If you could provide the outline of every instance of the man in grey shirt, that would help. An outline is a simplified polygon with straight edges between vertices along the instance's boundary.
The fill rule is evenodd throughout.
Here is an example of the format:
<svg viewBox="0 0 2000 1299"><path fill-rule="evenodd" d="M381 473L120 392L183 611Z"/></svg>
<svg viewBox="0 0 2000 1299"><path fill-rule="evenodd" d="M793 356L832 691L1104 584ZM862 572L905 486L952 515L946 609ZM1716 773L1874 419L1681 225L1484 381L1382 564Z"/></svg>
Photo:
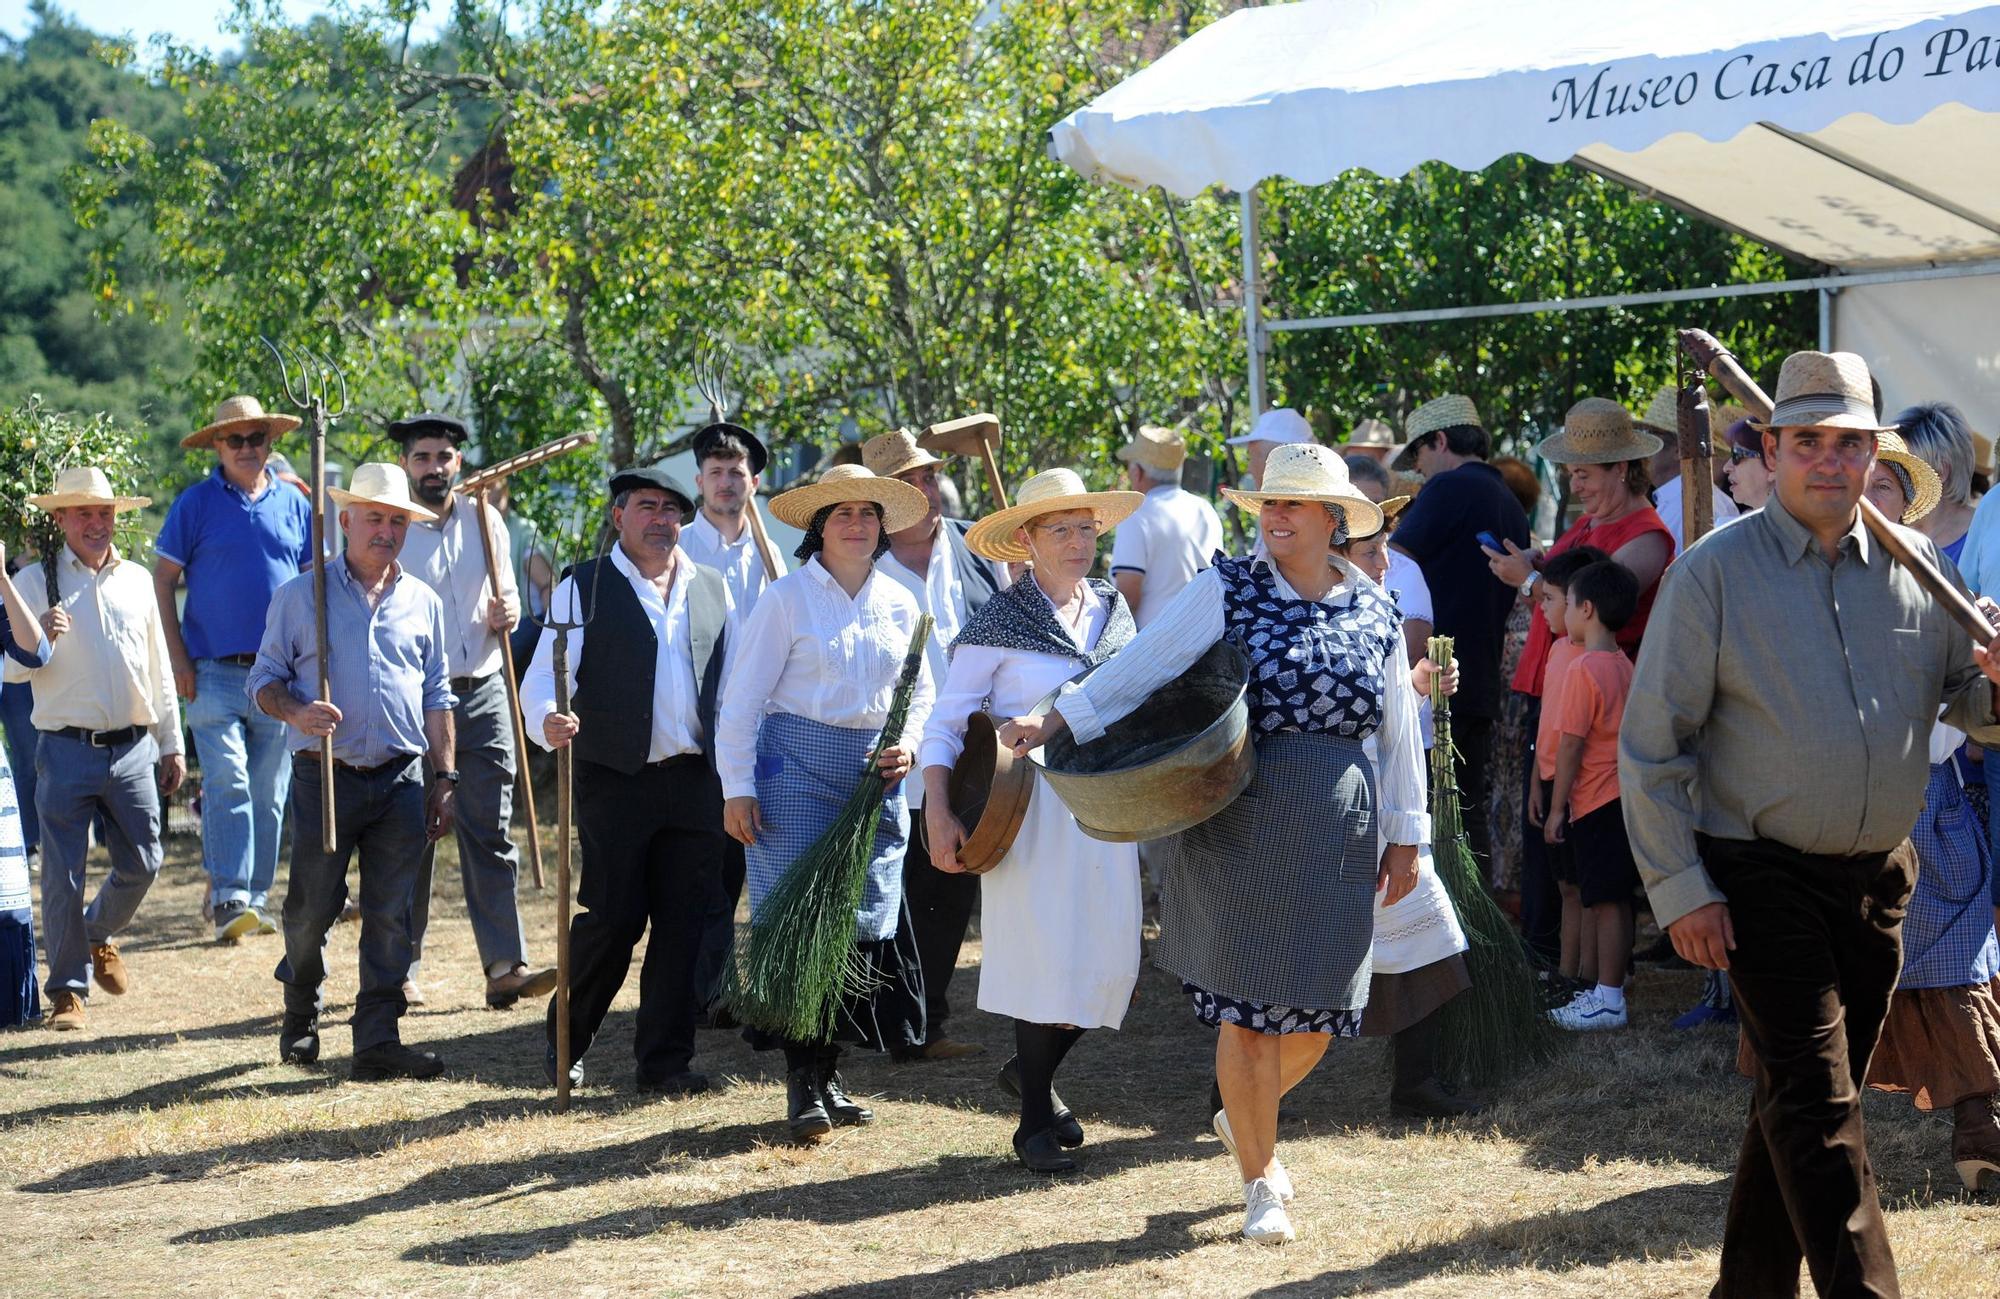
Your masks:
<svg viewBox="0 0 2000 1299"><path fill-rule="evenodd" d="M343 913L348 859L360 849L360 976L353 1017L354 1079L433 1078L444 1068L437 1055L403 1046L397 1023L407 1008L402 987L413 956L410 912L424 845L452 833L457 772L441 600L424 582L404 573L397 559L411 520L436 517L411 501L408 479L397 464L364 464L357 469L351 490L330 492L340 505L346 552L325 565L331 701L317 700L318 659L312 574L288 580L273 596L260 649L245 688L263 711L289 724L293 753L291 866L282 924L286 955L276 975L284 985L285 1012L279 1043L281 1060L308 1065L317 1062L326 934ZM333 736L336 842L323 843L321 800L325 795L318 743ZM428 796L419 758L426 753L434 769Z"/></svg>
<svg viewBox="0 0 2000 1299"><path fill-rule="evenodd" d="M1893 1296L1899 1292L1866 1143L1859 1092L1901 965L1901 918L1915 875L1907 853L1896 853L1923 805L1930 730L1940 714L1984 744L2000 743L1994 712L1994 663L1866 530L1856 512L1880 432L1865 362L1854 354L1801 352L1786 360L1763 446L1777 476L1766 508L1708 537L1668 569L1648 628L1621 729L1619 781L1631 843L1656 916L1684 959L1729 972L1744 1032L1757 1059L1755 1097L1737 1168L1715 1296L1795 1295L1802 1257L1820 1294ZM1957 574L1920 533L1901 530L1908 545L1954 578Z"/></svg>

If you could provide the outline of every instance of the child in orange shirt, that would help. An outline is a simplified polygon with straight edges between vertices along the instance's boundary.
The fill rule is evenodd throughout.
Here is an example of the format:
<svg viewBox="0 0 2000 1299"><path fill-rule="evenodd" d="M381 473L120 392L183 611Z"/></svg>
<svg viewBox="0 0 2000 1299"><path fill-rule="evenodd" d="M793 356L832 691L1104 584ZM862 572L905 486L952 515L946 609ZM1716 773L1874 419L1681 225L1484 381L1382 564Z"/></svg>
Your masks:
<svg viewBox="0 0 2000 1299"><path fill-rule="evenodd" d="M1593 937L1597 984L1550 1014L1558 1025L1580 1031L1624 1028L1629 1022L1624 986L1632 949L1633 895L1640 882L1623 819L1618 778L1618 733L1635 666L1616 645L1616 633L1629 622L1638 605L1637 576L1618 562L1607 560L1580 571L1570 581L1565 613L1569 638L1579 644L1556 707L1558 740L1554 776L1543 829L1549 843L1567 842L1585 918L1584 930Z"/></svg>
<svg viewBox="0 0 2000 1299"><path fill-rule="evenodd" d="M1535 778L1530 785L1526 814L1529 827L1542 830L1557 767L1559 706L1570 666L1583 647L1561 632L1565 625L1568 589L1576 573L1609 558L1600 548L1581 545L1547 559L1540 580L1539 597L1544 618L1557 633L1545 664L1535 746ZM1566 844L1548 839L1544 858L1561 900L1557 981L1553 982L1554 1005L1564 1004L1576 993L1594 984L1595 964L1588 933L1583 929L1581 900L1573 865Z"/></svg>

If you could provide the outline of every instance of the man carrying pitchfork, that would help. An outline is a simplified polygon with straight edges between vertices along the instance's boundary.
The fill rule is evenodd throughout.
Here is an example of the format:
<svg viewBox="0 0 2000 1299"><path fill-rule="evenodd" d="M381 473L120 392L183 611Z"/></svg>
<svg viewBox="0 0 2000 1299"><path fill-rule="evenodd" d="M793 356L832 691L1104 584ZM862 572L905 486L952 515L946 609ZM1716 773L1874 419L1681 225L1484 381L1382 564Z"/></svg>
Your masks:
<svg viewBox="0 0 2000 1299"><path fill-rule="evenodd" d="M531 736L551 750L573 745L582 873L570 938L570 1084L582 1083L582 1060L625 978L635 945L652 925L642 972L635 1045L638 1092L682 1096L707 1090L708 1079L690 1069L695 1038L694 978L703 922L723 884L722 796L713 753L717 700L724 662L728 600L722 575L694 563L678 546L683 523L695 513L692 495L666 471L655 467L620 471L609 481L616 543L608 553L576 565L551 594L548 623L567 627L573 692L570 713L555 711L554 635L543 635L522 685L522 706ZM556 1004L551 1001L545 1071L556 1082Z"/></svg>

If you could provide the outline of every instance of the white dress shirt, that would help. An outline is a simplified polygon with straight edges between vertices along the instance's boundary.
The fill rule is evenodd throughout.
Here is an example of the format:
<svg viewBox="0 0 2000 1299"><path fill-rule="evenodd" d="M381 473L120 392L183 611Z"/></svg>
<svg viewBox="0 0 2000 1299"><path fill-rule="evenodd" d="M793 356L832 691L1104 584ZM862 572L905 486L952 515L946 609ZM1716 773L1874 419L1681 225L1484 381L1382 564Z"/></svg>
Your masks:
<svg viewBox="0 0 2000 1299"><path fill-rule="evenodd" d="M1079 743L1095 739L1109 726L1141 706L1152 693L1186 671L1225 633L1225 596L1218 572L1211 567L1201 573L1129 644L1082 682L1063 686L1055 705ZM1377 814L1384 842L1421 845L1430 841L1425 754L1418 725L1418 706L1400 633L1390 645L1380 669L1386 685L1377 743L1379 748ZM1373 582L1350 563L1336 556L1331 560L1344 579L1319 602L1334 608L1351 603L1360 584ZM1270 570L1278 597L1291 601L1301 598L1273 564Z"/></svg>
<svg viewBox="0 0 2000 1299"><path fill-rule="evenodd" d="M1064 655L968 644L954 650L923 738L919 767L954 765L963 751L963 739L968 717L986 707L1002 718L1023 714L1052 690L1084 669L1080 662ZM1084 652L1095 646L1109 617L1109 607L1086 582L1082 583L1083 607L1080 625L1071 626L1057 610L1056 621ZM1050 597L1031 576L1024 577L1047 601Z"/></svg>
<svg viewBox="0 0 2000 1299"><path fill-rule="evenodd" d="M34 686L33 726L43 732L78 726L101 732L137 725L149 728L163 757L182 753L180 711L150 571L112 548L102 568L92 571L64 544L57 558L62 605L71 620L69 629L51 642L47 664L33 670L8 657L3 676L7 683L30 683ZM48 607L42 564L24 568L14 579L28 610L38 618Z"/></svg>
<svg viewBox="0 0 2000 1299"><path fill-rule="evenodd" d="M717 764L725 797L755 796L756 742L762 719L767 713L786 713L831 726L852 729L881 728L886 721L898 676L921 612L914 596L896 581L874 570L851 598L816 556L766 590L729 648L717 728ZM930 712L935 691L926 656L905 723L901 746L913 750Z"/></svg>
<svg viewBox="0 0 2000 1299"><path fill-rule="evenodd" d="M453 678L488 676L502 667L501 633L490 628L485 617L491 591L485 557L475 528L477 504L467 495L453 491L445 517L435 524L414 519L409 525L399 560L404 570L420 579L438 595L443 605L447 672ZM520 601L513 565L511 535L500 515L489 507L484 513L502 595L519 617Z"/></svg>
<svg viewBox="0 0 2000 1299"><path fill-rule="evenodd" d="M679 545L695 563L717 570L724 577L730 611L740 620L748 617L760 595L771 583L755 545L753 532L745 517L739 539L733 543L726 541L704 512L697 510L695 517L682 528ZM774 543L772 553L779 577L785 576L788 568Z"/></svg>
<svg viewBox="0 0 2000 1299"><path fill-rule="evenodd" d="M1396 599L1399 612L1405 621L1420 620L1435 625L1434 602L1420 564L1404 552L1388 547L1387 551L1389 562L1384 585ZM1419 723L1422 741L1426 750L1433 746L1434 740L1433 704L1427 695L1420 700Z"/></svg>
<svg viewBox="0 0 2000 1299"><path fill-rule="evenodd" d="M1205 499L1174 485L1150 488L1140 506L1114 533L1109 567L1114 576L1124 571L1142 575L1141 593L1134 612L1136 627L1143 629L1159 616L1196 574L1210 566L1223 543L1223 528L1214 507Z"/></svg>
<svg viewBox="0 0 2000 1299"><path fill-rule="evenodd" d="M695 566L677 547L671 562L672 585L666 596L636 568L619 543L609 552L612 565L630 585L650 623L657 641L652 697L652 731L647 758L648 763L701 751L701 730L698 711L698 686L693 674L691 629L687 594ZM547 629L541 636L521 687L521 706L529 735L546 749L550 747L543 730L544 720L555 708L553 654L556 632ZM579 605L573 577L565 577L551 592L552 620L576 622ZM573 698L578 668L582 661L587 628L569 630L569 678ZM603 574L601 580L616 580L615 575Z"/></svg>

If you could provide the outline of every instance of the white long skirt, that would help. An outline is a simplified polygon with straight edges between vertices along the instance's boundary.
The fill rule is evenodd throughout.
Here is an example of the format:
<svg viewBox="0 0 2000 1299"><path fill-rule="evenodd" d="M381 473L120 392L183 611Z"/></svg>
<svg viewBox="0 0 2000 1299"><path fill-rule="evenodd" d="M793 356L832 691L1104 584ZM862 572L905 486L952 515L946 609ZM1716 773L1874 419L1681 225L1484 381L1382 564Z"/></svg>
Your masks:
<svg viewBox="0 0 2000 1299"><path fill-rule="evenodd" d="M1131 1002L1141 960L1142 893L1136 844L1100 842L1083 834L1064 804L1039 775L1026 817L1008 855L981 879L983 951L977 1006L984 1011L1036 1023L1073 1025L1081 1028L1118 1027Z"/></svg>

